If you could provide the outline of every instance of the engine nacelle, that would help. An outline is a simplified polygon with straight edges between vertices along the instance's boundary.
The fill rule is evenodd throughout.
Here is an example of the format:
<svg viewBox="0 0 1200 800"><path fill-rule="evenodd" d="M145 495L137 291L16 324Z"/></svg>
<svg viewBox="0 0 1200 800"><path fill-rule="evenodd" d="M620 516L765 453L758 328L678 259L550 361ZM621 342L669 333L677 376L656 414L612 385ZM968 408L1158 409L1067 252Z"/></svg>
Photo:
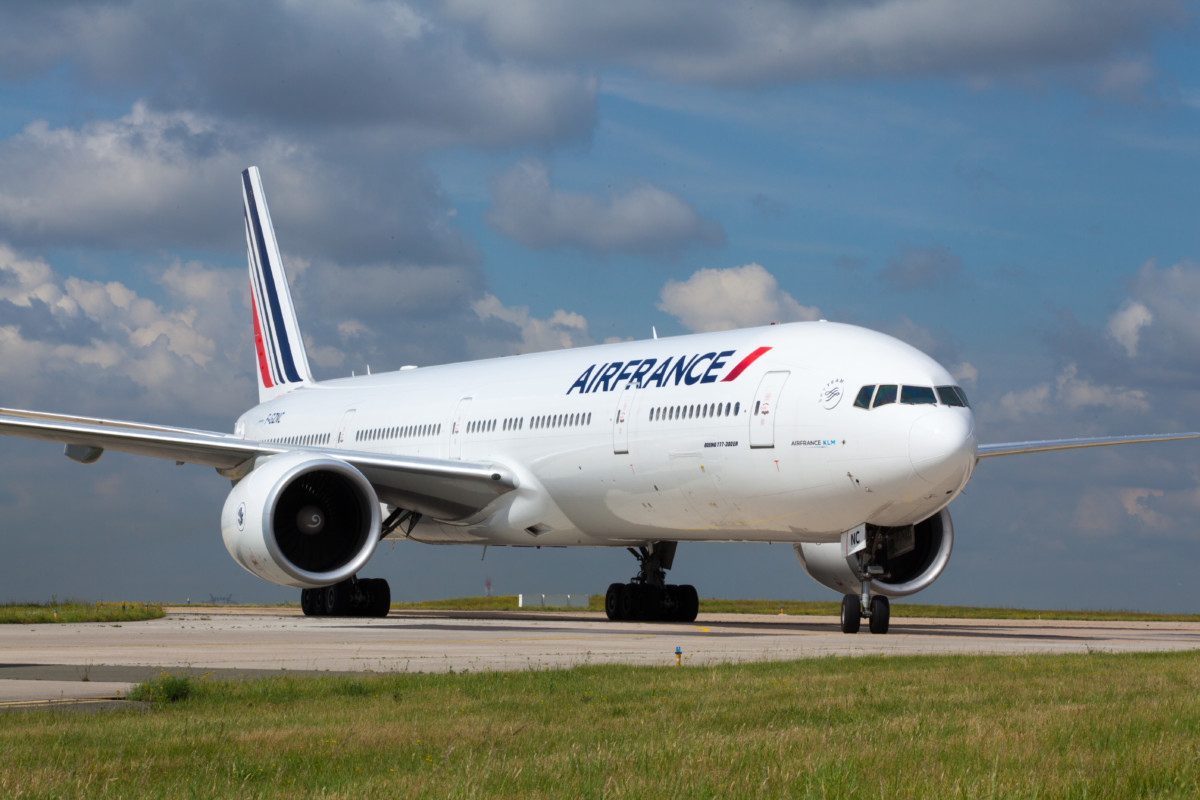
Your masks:
<svg viewBox="0 0 1200 800"><path fill-rule="evenodd" d="M381 527L380 507L374 488L357 469L338 459L298 453L287 453L270 457L236 485L225 502L222 514L222 536L227 549L237 563L257 577L284 586L311 588L333 584L353 576L367 563L379 542Z"/></svg>
<svg viewBox="0 0 1200 800"><path fill-rule="evenodd" d="M797 557L810 576L820 583L843 594L860 594L864 572L868 566L878 566L884 571L870 583L872 593L892 597L908 596L928 587L938 578L947 565L953 545L953 528L949 512L943 508L939 513L909 528L886 528L867 526L867 549L843 558L841 543L803 543L793 546Z"/></svg>

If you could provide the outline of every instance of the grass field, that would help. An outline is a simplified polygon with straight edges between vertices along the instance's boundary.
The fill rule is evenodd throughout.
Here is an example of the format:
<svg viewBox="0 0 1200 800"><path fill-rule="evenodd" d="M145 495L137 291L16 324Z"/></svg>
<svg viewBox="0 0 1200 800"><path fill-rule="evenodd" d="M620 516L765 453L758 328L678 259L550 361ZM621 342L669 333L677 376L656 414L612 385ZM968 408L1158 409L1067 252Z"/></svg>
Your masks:
<svg viewBox="0 0 1200 800"><path fill-rule="evenodd" d="M73 600L62 601L53 600L40 604L0 604L0 624L68 623L89 622L128 622L160 618L164 615L162 603L107 602L95 603Z"/></svg>
<svg viewBox="0 0 1200 800"><path fill-rule="evenodd" d="M7 798L94 797L362 797L635 797L658 798L757 797L897 798L992 797L1193 797L1200 793L1200 653L1000 657L827 658L794 662L674 668L602 666L532 672L313 678L283 677L234 684L170 675L142 686L150 710L91 714L40 712L0 714L0 796Z"/></svg>

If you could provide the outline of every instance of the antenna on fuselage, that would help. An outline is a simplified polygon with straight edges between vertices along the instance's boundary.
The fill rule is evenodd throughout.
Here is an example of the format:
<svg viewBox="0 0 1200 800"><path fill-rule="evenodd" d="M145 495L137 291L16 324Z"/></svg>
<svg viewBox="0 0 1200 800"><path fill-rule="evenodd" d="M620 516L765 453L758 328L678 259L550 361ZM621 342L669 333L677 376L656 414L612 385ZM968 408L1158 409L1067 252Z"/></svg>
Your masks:
<svg viewBox="0 0 1200 800"><path fill-rule="evenodd" d="M658 339L656 328L655 326L652 326L652 336L654 340Z"/></svg>

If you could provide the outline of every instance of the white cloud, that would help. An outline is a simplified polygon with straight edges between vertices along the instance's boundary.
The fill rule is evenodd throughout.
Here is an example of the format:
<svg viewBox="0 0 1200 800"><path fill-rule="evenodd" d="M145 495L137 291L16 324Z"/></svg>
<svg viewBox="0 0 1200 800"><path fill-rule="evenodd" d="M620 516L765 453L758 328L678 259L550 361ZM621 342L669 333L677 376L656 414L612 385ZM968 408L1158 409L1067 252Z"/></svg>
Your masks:
<svg viewBox="0 0 1200 800"><path fill-rule="evenodd" d="M1005 418L1015 419L1029 415L1045 414L1048 409L1051 389L1049 384L1040 384L1031 388L1019 391L1012 391L1004 394L999 402L999 407L1002 414Z"/></svg>
<svg viewBox="0 0 1200 800"><path fill-rule="evenodd" d="M473 305L473 310L482 322L497 320L516 327L521 338L512 351L518 353L529 353L574 347L593 343L588 333L588 323L582 315L557 309L547 320L530 316L528 307L507 307L493 295L487 294Z"/></svg>
<svg viewBox="0 0 1200 800"><path fill-rule="evenodd" d="M77 127L53 127L41 120L0 143L0 239L22 247L98 246L125 250L180 246L239 249L245 245L237 211L241 204L239 173L252 163L260 166L276 229L284 248L307 256L336 254L344 263L403 262L421 264L473 264L478 256L449 226L446 201L430 169L404 155L394 155L367 168L345 157L329 161L313 147L279 134L265 135L241 122L190 112L159 112L140 101L120 119L91 121Z"/></svg>
<svg viewBox="0 0 1200 800"><path fill-rule="evenodd" d="M198 263L171 262L155 278L164 288L170 305L163 307L117 281L100 282L60 276L44 261L22 257L5 244L0 246L0 373L9 401L45 408L60 408L63 385L70 385L72 396L100 413L127 415L152 409L156 416L236 413L241 398L228 390L238 375L246 373L246 395L250 389L249 317L240 271L217 270Z"/></svg>
<svg viewBox="0 0 1200 800"><path fill-rule="evenodd" d="M1079 367L1073 363L1063 368L1056 377L1053 384L1045 383L1023 390L1009 392L1002 396L998 407L1002 416L1011 419L1051 413L1060 408L1072 411L1088 408L1103 408L1127 412L1144 412L1150 409L1147 393L1142 390L1117 386L1099 385L1079 376Z"/></svg>
<svg viewBox="0 0 1200 800"><path fill-rule="evenodd" d="M961 385L973 387L977 385L979 374L979 370L969 362L964 361L951 366L949 370L952 375Z"/></svg>
<svg viewBox="0 0 1200 800"><path fill-rule="evenodd" d="M573 247L596 253L674 254L692 244L718 245L724 243L724 233L717 223L703 219L690 204L677 196L648 183L639 183L622 193L612 192L604 199L585 194L562 191L551 186L548 167L539 160L527 157L491 182L493 205L487 215L488 222L495 229L531 248Z"/></svg>
<svg viewBox="0 0 1200 800"><path fill-rule="evenodd" d="M1200 266L1187 260L1160 270L1152 260L1140 267L1134 280L1131 295L1108 322L1108 332L1124 349L1131 358L1137 356L1137 363L1176 364L1196 364L1200 357L1200 316L1195 312L1200 306Z"/></svg>
<svg viewBox="0 0 1200 800"><path fill-rule="evenodd" d="M632 0L583 5L567 0L513 0L500 4L482 0L448 0L449 13L476 26L502 51L551 62L589 58L631 64L670 78L724 84L757 84L831 78L954 74L984 77L1017 75L1066 65L1127 64L1126 50L1143 44L1149 29L1182 16L1179 3L1169 0L1132 3L1119 0L866 0L831 3L814 3L765 0L751 7L714 0L679 0L649 4ZM1115 69L1106 80L1125 86L1138 78L1129 67Z"/></svg>
<svg viewBox="0 0 1200 800"><path fill-rule="evenodd" d="M752 263L728 269L704 269L696 272L684 282L670 281L661 290L658 308L676 317L688 329L695 332L715 331L766 324L773 322L810 321L820 317L817 307L802 306L786 292L780 290L774 276L759 264Z"/></svg>
<svg viewBox="0 0 1200 800"><path fill-rule="evenodd" d="M1127 300L1118 311L1109 318L1107 329L1108 334L1123 347L1127 354L1131 359L1137 355L1139 337L1141 329L1153 322L1154 314L1143 303L1133 300Z"/></svg>
<svg viewBox="0 0 1200 800"><path fill-rule="evenodd" d="M187 108L230 120L240 120L295 134L327 132L354 141L351 150L369 145L376 151L458 145L507 146L525 144L553 145L586 135L594 122L596 82L574 69L534 67L475 45L458 25L425 4L347 0L332 4L264 0L258 3L198 6L142 0L113 3L69 2L0 6L0 77L25 77L54 69L69 70L90 90L114 88L125 94L135 84L160 112ZM214 43L225 43L214 57Z"/></svg>
<svg viewBox="0 0 1200 800"><path fill-rule="evenodd" d="M1146 392L1142 390L1093 384L1089 381L1078 376L1078 368L1076 364L1070 364L1061 371L1056 380L1056 396L1070 410L1092 407L1108 408L1120 411L1148 411L1149 407Z"/></svg>
<svg viewBox="0 0 1200 800"><path fill-rule="evenodd" d="M1159 509L1168 493L1161 489L1138 487L1093 487L1085 490L1079 500L1073 518L1074 526L1085 533L1112 535L1116 534L1157 535L1177 529L1178 521ZM1175 498L1188 498L1193 492L1171 492Z"/></svg>

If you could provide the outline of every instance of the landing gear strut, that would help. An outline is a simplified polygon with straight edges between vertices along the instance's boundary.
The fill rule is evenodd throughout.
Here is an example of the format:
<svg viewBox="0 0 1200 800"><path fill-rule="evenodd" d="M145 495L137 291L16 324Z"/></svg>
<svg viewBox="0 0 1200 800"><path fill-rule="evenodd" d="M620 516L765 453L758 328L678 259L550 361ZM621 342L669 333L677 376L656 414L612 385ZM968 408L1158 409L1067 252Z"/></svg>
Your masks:
<svg viewBox="0 0 1200 800"><path fill-rule="evenodd" d="M354 577L332 585L311 589L303 589L301 595L301 606L305 616L374 617L386 617L390 609L390 587L385 579L360 579Z"/></svg>
<svg viewBox="0 0 1200 800"><path fill-rule="evenodd" d="M665 583L665 572L672 567L677 542L656 542L647 547L627 548L639 562L639 572L629 584L614 583L609 586L605 598L605 608L608 619L615 621L633 620L693 622L698 614L698 595L693 585L669 585Z"/></svg>

